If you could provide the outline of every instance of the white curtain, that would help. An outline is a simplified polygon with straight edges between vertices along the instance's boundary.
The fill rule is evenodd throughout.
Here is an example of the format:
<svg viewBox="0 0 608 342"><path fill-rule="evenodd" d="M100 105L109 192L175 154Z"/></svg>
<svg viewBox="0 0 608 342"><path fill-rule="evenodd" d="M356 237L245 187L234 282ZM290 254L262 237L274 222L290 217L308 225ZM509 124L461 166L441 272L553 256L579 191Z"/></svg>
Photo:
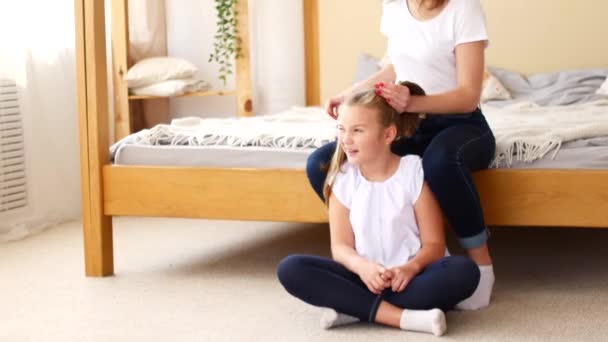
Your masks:
<svg viewBox="0 0 608 342"><path fill-rule="evenodd" d="M19 89L20 105L24 127L29 205L25 209L0 215L0 241L17 239L56 223L80 218L80 191L78 125L76 106L74 34L74 2L70 0L47 1L37 0L0 0L0 76L15 80Z"/></svg>
<svg viewBox="0 0 608 342"><path fill-rule="evenodd" d="M148 57L167 56L167 38L165 0L131 0L128 2L129 22L129 55L130 63L134 63ZM167 123L169 120L169 99L155 99L137 102L132 102L130 106L135 131L145 128L149 128L161 123Z"/></svg>
<svg viewBox="0 0 608 342"><path fill-rule="evenodd" d="M250 0L250 13L252 44L254 95L254 105L256 112L264 114L275 113L287 110L293 106L305 106L305 67L303 25L303 1Z"/></svg>

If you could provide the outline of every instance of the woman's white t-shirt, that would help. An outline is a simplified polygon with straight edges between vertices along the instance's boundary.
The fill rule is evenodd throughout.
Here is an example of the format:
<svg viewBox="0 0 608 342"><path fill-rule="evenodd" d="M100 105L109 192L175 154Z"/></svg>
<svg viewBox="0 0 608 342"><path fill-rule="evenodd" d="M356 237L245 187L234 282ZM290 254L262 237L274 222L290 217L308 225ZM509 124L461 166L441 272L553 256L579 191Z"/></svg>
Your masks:
<svg viewBox="0 0 608 342"><path fill-rule="evenodd" d="M394 67L397 81L409 81L417 83L429 94L443 93L455 89L457 85L455 47L460 44L478 41L488 41L485 16L479 0L449 0L445 6L438 15L430 19L421 21L412 16L407 4L407 0L384 0L380 31L388 38L387 56Z"/></svg>
<svg viewBox="0 0 608 342"><path fill-rule="evenodd" d="M424 176L420 157L413 155L409 155L401 158L397 171L388 180L381 182L370 182L363 177L358 167L346 162L336 176L332 188L332 192L338 201L350 210L349 216L355 239L355 249L362 257L390 268L402 265L415 256L421 246L419 231L415 216L414 206L421 192L424 180Z"/></svg>

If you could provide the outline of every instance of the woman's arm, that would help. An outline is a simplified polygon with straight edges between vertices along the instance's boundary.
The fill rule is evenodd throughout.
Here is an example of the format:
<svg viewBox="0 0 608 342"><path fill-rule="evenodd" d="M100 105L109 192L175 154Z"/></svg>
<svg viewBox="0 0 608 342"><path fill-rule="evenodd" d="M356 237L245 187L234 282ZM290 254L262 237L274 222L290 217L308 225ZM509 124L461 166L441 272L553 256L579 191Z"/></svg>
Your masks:
<svg viewBox="0 0 608 342"><path fill-rule="evenodd" d="M425 96L411 96L408 88L399 84L387 83L382 88L381 95L389 100L391 104L398 112L443 114L462 113L468 113L474 111L479 103L483 79L485 41L480 41L461 44L455 47L457 76L458 83L456 89L445 93Z"/></svg>
<svg viewBox="0 0 608 342"><path fill-rule="evenodd" d="M395 82L396 75L392 64L387 64L380 70L375 73L366 80L356 83L339 94L331 98L326 105L326 111L332 118L336 119L336 109L343 101L347 96L361 90L374 88L374 84L380 83L391 84Z"/></svg>
<svg viewBox="0 0 608 342"><path fill-rule="evenodd" d="M396 76L393 65L389 63L385 65L382 69L373 74L367 79L363 81L355 83L348 91L348 93L355 93L353 92L374 88L374 84L383 83L387 84L395 82Z"/></svg>
<svg viewBox="0 0 608 342"><path fill-rule="evenodd" d="M419 113L432 113L436 114L449 113L465 113L474 111L479 103L483 80L485 40L457 45L455 49L458 86L455 90L445 93L427 96L412 96L406 107L406 112Z"/></svg>

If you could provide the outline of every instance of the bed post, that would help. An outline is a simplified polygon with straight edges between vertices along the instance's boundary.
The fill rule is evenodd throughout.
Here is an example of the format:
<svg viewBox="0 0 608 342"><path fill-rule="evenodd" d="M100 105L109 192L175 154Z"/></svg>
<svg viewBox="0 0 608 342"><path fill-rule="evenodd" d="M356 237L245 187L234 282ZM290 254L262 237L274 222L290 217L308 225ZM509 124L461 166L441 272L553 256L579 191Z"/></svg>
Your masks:
<svg viewBox="0 0 608 342"><path fill-rule="evenodd" d="M128 49L129 33L128 10L128 0L111 0L111 34L112 68L114 111L114 120L115 136L114 141L118 141L132 133L133 122L129 106L129 94L127 82L122 78L128 72Z"/></svg>
<svg viewBox="0 0 608 342"><path fill-rule="evenodd" d="M237 105L238 114L240 117L253 115L252 96L251 68L250 51L250 46L248 4L248 0L239 0L236 5L236 9L238 13L238 30L241 40L240 44L241 52L241 57L236 59L235 63L236 67L236 81Z"/></svg>
<svg viewBox="0 0 608 342"><path fill-rule="evenodd" d="M318 9L318 0L303 0L304 18L304 38L305 42L304 46L305 52L305 68L306 90L306 105L311 106L320 105L320 93L319 86L320 82L319 77L319 32Z"/></svg>
<svg viewBox="0 0 608 342"><path fill-rule="evenodd" d="M113 274L113 258L112 225L111 217L103 214L103 188L102 167L109 162L108 139L108 98L106 53L104 0L75 0L75 9L77 86L80 144L82 208L86 276L105 276Z"/></svg>

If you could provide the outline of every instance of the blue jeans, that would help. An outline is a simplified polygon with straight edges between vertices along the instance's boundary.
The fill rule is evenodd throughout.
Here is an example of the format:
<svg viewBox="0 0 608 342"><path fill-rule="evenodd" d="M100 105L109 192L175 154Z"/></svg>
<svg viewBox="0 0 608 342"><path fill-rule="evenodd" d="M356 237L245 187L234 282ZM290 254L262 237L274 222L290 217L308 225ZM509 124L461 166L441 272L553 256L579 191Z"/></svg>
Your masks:
<svg viewBox="0 0 608 342"><path fill-rule="evenodd" d="M418 129L412 137L396 140L391 147L393 153L402 156L409 154L416 154L422 157L425 180L436 197L448 221L454 229L463 248L478 248L487 241L488 235L478 194L471 176L471 172L487 168L494 155L495 149L495 139L480 109L471 113L447 115L430 115L422 121ZM336 143L332 142L321 147L309 156L306 169L308 178L313 188L320 198L323 199L322 189L326 176L326 171L320 166L328 164L335 150Z"/></svg>
<svg viewBox="0 0 608 342"><path fill-rule="evenodd" d="M452 309L456 304L472 295L479 282L480 272L476 264L467 257L457 256L445 257L429 265L415 277L410 282L402 292L393 292L390 288L385 290L379 295L373 294L356 274L350 271L340 264L331 259L321 257L305 255L290 255L281 261L276 271L280 282L289 293L307 303L315 306L332 308L339 312L358 318L363 321L374 322L379 305L382 300L404 309L425 310L436 308L446 311Z"/></svg>

